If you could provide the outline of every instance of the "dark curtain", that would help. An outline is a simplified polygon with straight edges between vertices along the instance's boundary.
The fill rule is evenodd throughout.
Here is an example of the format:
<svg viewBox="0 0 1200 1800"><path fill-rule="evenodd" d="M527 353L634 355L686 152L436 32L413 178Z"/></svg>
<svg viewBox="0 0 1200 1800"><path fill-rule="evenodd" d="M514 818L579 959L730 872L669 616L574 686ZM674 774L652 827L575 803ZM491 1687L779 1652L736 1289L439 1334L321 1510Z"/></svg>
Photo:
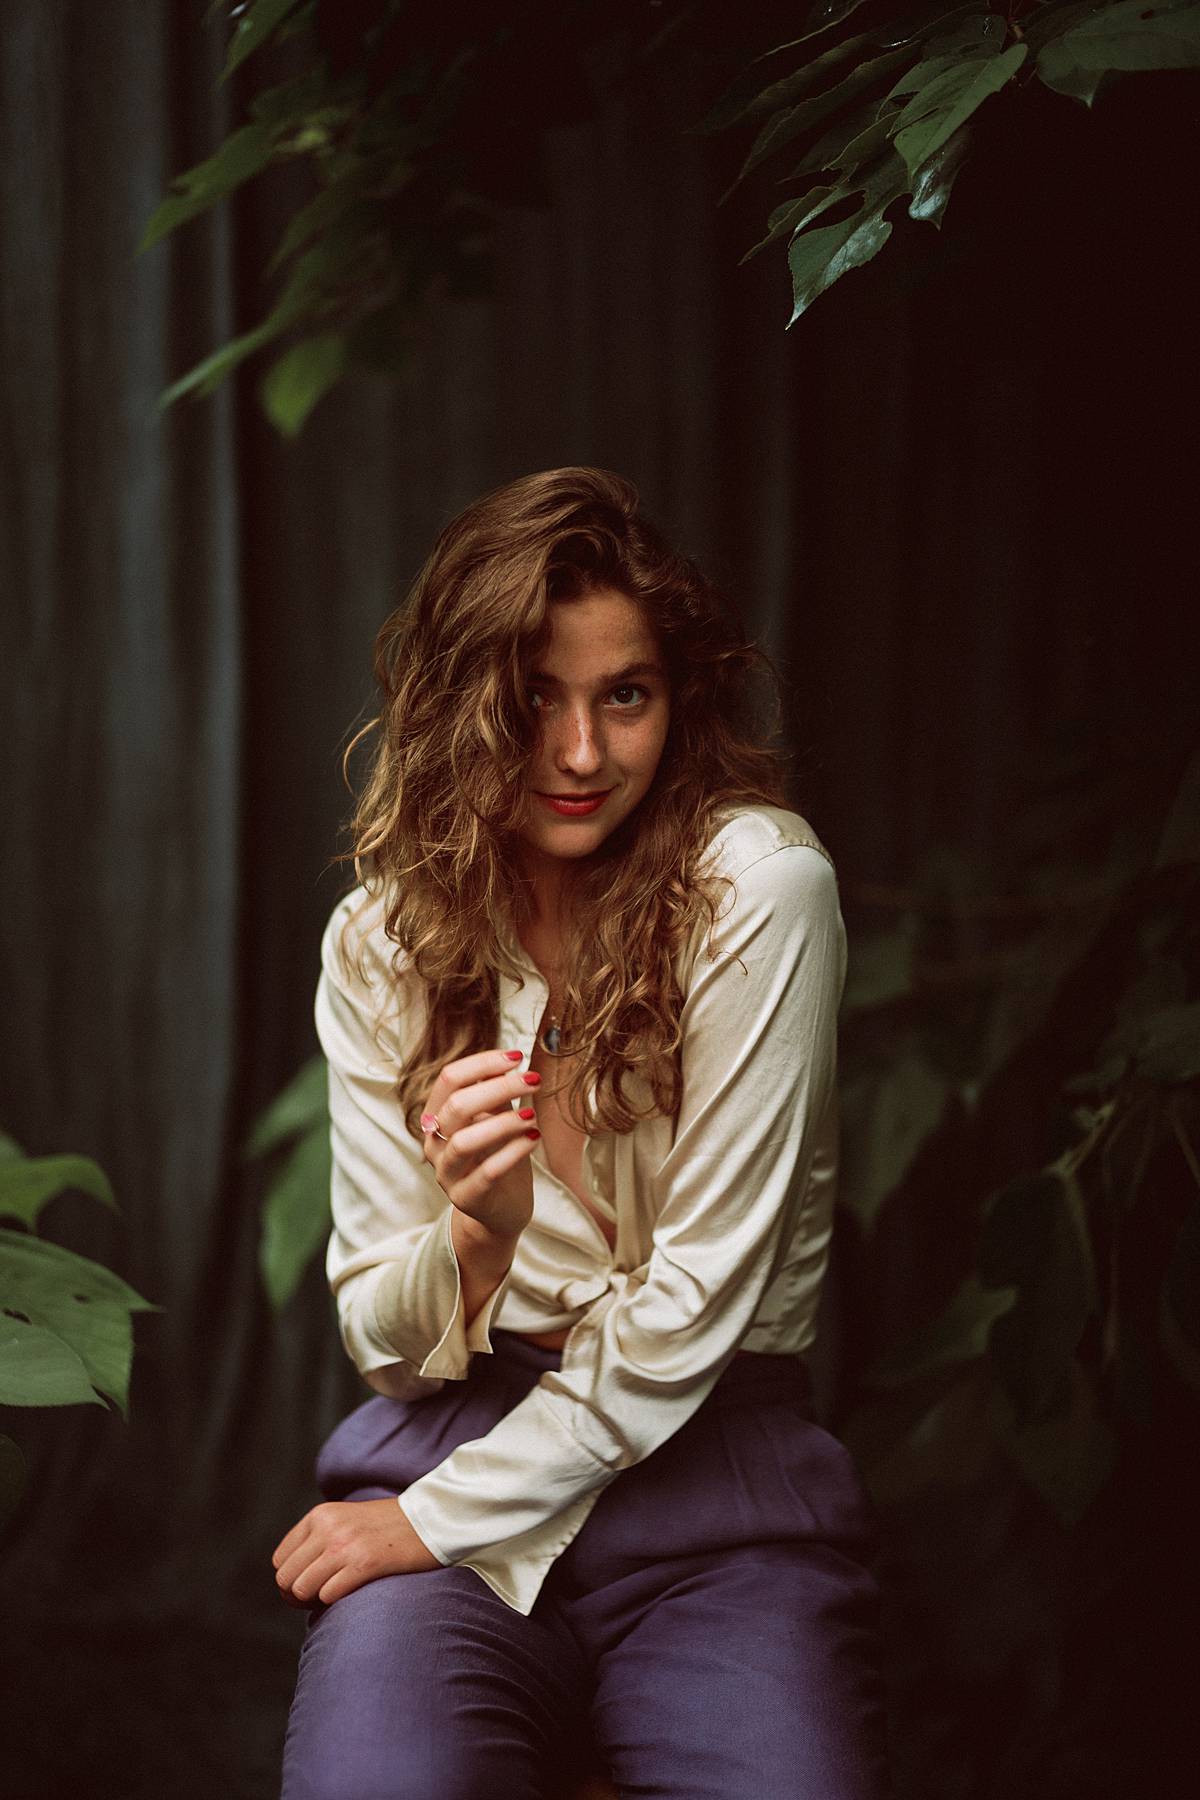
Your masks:
<svg viewBox="0 0 1200 1800"><path fill-rule="evenodd" d="M319 1262L281 1316L267 1306L256 1262L263 1175L240 1151L256 1114L316 1049L311 1014L320 927L341 886L342 745L372 708L370 644L445 521L483 490L536 468L586 461L627 472L666 531L724 581L785 676L799 802L838 860L851 947L933 844L962 844L1003 877L1017 766L1063 720L1170 715L1195 691L1193 284L1178 255L1196 174L1192 77L1129 77L1087 111L1036 89L983 132L938 232L900 216L883 255L841 282L788 332L789 279L779 246L739 267L775 199L766 182L719 205L745 141L685 135L739 66L697 40L544 139L551 207L510 210L499 227L494 294L445 305L425 321L407 381L346 380L287 444L260 417L251 367L209 399L158 410L164 386L266 310L260 272L294 195L268 182L136 258L139 235L172 176L207 156L240 116L239 88L217 90L227 27L195 4L8 0L0 42L6 816L2 1126L31 1154L88 1153L111 1175L121 1214L66 1194L43 1215L44 1233L114 1267L163 1311L138 1316L129 1422L99 1407L3 1413L31 1462L30 1490L2 1548L8 1726L0 1785L23 1800L69 1792L129 1800L272 1795L303 1619L275 1595L269 1550L309 1503L315 1446L365 1392L342 1355ZM845 1278L832 1284L821 1380L836 1405L838 1353L872 1330ZM973 1793L969 1748L916 1761L924 1795ZM1037 1710L1037 1671L1008 1672L1001 1700L1016 1732ZM903 1256L884 1310L920 1313ZM1070 1551L1048 1537L1049 1588L1057 1593Z"/></svg>

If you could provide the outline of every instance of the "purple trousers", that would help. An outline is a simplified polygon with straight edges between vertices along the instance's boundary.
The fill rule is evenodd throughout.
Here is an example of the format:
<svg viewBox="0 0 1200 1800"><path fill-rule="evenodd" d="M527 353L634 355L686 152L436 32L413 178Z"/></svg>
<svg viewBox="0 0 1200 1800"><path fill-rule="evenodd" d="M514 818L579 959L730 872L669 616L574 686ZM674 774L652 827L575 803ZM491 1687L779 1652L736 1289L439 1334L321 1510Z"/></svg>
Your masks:
<svg viewBox="0 0 1200 1800"><path fill-rule="evenodd" d="M873 1512L847 1449L813 1421L804 1366L796 1357L737 1354L694 1416L648 1458L616 1476L549 1573L528 1617L507 1606L473 1570L457 1566L378 1579L309 1614L283 1756L283 1800L555 1800L592 1767L604 1767L621 1795L690 1800L885 1800L889 1794ZM562 1355L497 1329L493 1355L474 1358L469 1377L417 1402L370 1398L338 1425L318 1454L317 1485L326 1500L363 1500L398 1494L463 1442L485 1434Z"/></svg>

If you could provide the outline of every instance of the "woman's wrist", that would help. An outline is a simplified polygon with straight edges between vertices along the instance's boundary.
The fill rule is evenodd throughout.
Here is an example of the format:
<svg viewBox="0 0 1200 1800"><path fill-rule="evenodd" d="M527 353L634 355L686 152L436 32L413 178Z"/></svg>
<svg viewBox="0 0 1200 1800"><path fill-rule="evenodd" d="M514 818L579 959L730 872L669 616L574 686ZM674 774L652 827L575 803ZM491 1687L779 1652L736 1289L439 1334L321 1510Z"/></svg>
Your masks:
<svg viewBox="0 0 1200 1800"><path fill-rule="evenodd" d="M455 1208L452 1223L452 1235L456 1252L464 1252L481 1265L493 1262L503 1262L506 1268L511 1261L522 1230L500 1231Z"/></svg>
<svg viewBox="0 0 1200 1800"><path fill-rule="evenodd" d="M499 1287L510 1269L520 1234L499 1234L455 1208L451 1226L451 1239L459 1268L465 1317L468 1326Z"/></svg>

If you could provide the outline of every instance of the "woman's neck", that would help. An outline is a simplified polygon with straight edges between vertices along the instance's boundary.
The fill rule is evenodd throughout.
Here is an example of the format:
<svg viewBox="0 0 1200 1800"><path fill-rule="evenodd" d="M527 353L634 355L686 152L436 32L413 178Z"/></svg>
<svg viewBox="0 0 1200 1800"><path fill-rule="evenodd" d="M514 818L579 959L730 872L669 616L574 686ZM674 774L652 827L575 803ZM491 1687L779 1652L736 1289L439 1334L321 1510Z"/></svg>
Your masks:
<svg viewBox="0 0 1200 1800"><path fill-rule="evenodd" d="M561 979L562 935L555 928L540 922L532 920L523 926L519 934L521 944L553 991L557 992Z"/></svg>
<svg viewBox="0 0 1200 1800"><path fill-rule="evenodd" d="M540 938L559 941L565 934L566 887L563 868L555 859L525 870L524 881L525 928Z"/></svg>

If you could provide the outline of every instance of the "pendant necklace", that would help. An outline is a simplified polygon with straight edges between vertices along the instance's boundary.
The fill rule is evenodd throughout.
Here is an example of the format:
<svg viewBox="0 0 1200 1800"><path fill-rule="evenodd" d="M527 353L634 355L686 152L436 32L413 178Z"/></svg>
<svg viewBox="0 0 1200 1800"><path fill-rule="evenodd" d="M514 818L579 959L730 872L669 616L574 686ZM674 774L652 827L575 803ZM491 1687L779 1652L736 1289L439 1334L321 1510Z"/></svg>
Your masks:
<svg viewBox="0 0 1200 1800"><path fill-rule="evenodd" d="M538 1040L542 1048L549 1054L553 1056L564 1055L568 1052L561 1050L562 1036L557 1013L551 1012L549 1025L543 1024Z"/></svg>
<svg viewBox="0 0 1200 1800"><path fill-rule="evenodd" d="M543 1024L538 1036L538 1041L542 1048L551 1056L567 1055L569 1052L561 1048L563 1035L560 1026L558 1013L548 1008L550 1025Z"/></svg>

